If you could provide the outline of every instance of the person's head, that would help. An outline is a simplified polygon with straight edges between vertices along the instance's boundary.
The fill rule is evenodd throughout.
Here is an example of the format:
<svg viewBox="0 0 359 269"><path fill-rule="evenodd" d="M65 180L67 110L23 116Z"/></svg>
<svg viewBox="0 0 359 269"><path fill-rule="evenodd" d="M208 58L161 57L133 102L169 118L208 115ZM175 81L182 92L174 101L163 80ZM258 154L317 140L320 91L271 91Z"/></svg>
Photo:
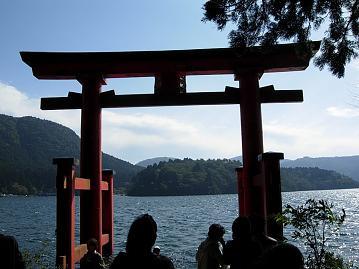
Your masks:
<svg viewBox="0 0 359 269"><path fill-rule="evenodd" d="M147 214L143 214L136 218L129 229L126 246L126 252L130 254L142 254L150 252L152 247L156 241L157 233L157 225L151 215Z"/></svg>
<svg viewBox="0 0 359 269"><path fill-rule="evenodd" d="M287 243L282 243L276 246L275 246L264 254L261 268L291 269L304 269L304 258L300 250L295 246L291 244Z"/></svg>
<svg viewBox="0 0 359 269"><path fill-rule="evenodd" d="M93 251L97 250L98 247L98 243L96 239L94 238L92 238L88 240L87 243L87 248L88 252L95 252Z"/></svg>
<svg viewBox="0 0 359 269"><path fill-rule="evenodd" d="M155 246L154 248L153 246L153 253L157 255L161 254L160 253L160 247L159 246Z"/></svg>
<svg viewBox="0 0 359 269"><path fill-rule="evenodd" d="M214 224L210 225L208 233L208 238L213 240L217 240L217 241L221 239L225 233L225 231L224 227L219 224Z"/></svg>
<svg viewBox="0 0 359 269"><path fill-rule="evenodd" d="M232 235L233 239L244 238L249 238L251 235L251 228L249 219L246 217L240 216L235 219L232 225Z"/></svg>

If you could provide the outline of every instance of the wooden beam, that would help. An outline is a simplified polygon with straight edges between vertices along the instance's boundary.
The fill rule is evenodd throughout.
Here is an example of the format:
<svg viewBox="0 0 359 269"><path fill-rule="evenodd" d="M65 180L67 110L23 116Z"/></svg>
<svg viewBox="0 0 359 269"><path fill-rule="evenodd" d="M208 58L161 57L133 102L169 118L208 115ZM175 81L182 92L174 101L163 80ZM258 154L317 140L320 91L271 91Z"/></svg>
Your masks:
<svg viewBox="0 0 359 269"><path fill-rule="evenodd" d="M82 244L75 247L75 263L80 261L82 257L86 254L87 250L87 244Z"/></svg>
<svg viewBox="0 0 359 269"><path fill-rule="evenodd" d="M200 105L217 105L236 104L240 104L240 96L239 92L230 94L223 92L201 92L197 93L191 93L179 94L167 95L145 94L121 95L107 96L101 100L101 104L103 108L120 107L141 107L164 106L177 106Z"/></svg>
<svg viewBox="0 0 359 269"><path fill-rule="evenodd" d="M108 191L109 189L109 187L108 182L102 181L101 182L101 190L104 191Z"/></svg>
<svg viewBox="0 0 359 269"><path fill-rule="evenodd" d="M91 188L90 184L90 180L89 179L81 178L77 178L79 177L75 178L75 190L90 190Z"/></svg>
<svg viewBox="0 0 359 269"><path fill-rule="evenodd" d="M306 69L312 56L319 50L320 42L314 42L285 44L270 46L258 46L246 48L228 48L158 51L111 52L20 52L22 60L32 68L34 76L40 79L78 79L79 75L84 74L100 74L105 78L142 77L155 76L164 72L172 72L184 75L234 74L248 69L255 70L259 73L291 71Z"/></svg>
<svg viewBox="0 0 359 269"><path fill-rule="evenodd" d="M301 90L277 90L272 93L268 93L264 91L262 92L261 93L261 103L286 103L299 102L303 102L303 91Z"/></svg>
<svg viewBox="0 0 359 269"><path fill-rule="evenodd" d="M102 245L107 245L105 244L109 243L109 234L102 234L102 238L101 242L102 240Z"/></svg>
<svg viewBox="0 0 359 269"><path fill-rule="evenodd" d="M207 92L185 93L169 95L147 94L119 95L115 95L114 91L105 92L101 94L101 108L139 107L168 106L210 105L221 105L240 104L241 94L242 89L227 86L225 92ZM278 103L299 102L303 102L303 95L302 90L274 90L274 88L271 84L271 86L260 87L261 103ZM71 109L81 109L81 100L70 99L70 97L53 97L51 98L41 98L41 109L46 110Z"/></svg>
<svg viewBox="0 0 359 269"><path fill-rule="evenodd" d="M70 90L67 97L57 97L41 98L41 102L40 107L43 110L49 110L68 109L80 109L82 104L82 95L81 93L71 92Z"/></svg>

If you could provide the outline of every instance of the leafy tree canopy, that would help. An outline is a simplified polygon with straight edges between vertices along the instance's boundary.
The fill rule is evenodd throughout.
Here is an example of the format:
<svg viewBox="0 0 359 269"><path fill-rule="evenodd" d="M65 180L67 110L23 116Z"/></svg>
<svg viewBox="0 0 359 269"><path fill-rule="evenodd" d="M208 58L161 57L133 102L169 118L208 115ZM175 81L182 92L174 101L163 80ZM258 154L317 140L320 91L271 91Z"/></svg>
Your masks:
<svg viewBox="0 0 359 269"><path fill-rule="evenodd" d="M231 47L241 47L252 46L257 44L266 45L273 45L282 41L304 42L309 40L313 31L324 30L324 34L321 47L321 54L315 59L315 63L321 70L327 65L331 72L339 78L344 76L345 70L345 65L358 56L359 46L359 0L246 0L209 0L203 5L204 13L203 21L210 21L215 22L219 30L223 30L228 24L233 25L235 29L229 32L229 39Z"/></svg>

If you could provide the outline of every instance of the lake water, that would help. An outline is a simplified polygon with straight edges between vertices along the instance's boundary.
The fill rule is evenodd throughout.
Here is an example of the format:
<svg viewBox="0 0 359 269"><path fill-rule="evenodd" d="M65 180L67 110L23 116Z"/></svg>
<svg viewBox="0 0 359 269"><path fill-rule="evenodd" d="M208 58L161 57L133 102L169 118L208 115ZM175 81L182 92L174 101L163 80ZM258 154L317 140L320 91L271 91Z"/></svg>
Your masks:
<svg viewBox="0 0 359 269"><path fill-rule="evenodd" d="M115 253L124 249L128 228L136 216L145 213L153 215L158 225L158 238L156 244L161 247L161 253L170 257L177 268L196 268L195 257L196 249L201 241L205 239L208 227L213 223L221 223L226 229L225 240L231 239L231 226L232 222L238 214L238 208L237 195L182 196L178 197L129 197L116 195L115 200ZM26 249L42 252L47 260L53 261L55 253L55 211L56 197L31 197L13 196L0 198L0 233L13 235L18 239L21 250ZM283 204L297 205L302 204L309 198L328 199L338 208L344 208L347 214L347 218L340 232L340 237L333 235L330 244L344 256L359 263L359 241L358 237L359 231L359 188L351 190L313 191L283 193ZM286 229L285 234L289 239L290 229Z"/></svg>

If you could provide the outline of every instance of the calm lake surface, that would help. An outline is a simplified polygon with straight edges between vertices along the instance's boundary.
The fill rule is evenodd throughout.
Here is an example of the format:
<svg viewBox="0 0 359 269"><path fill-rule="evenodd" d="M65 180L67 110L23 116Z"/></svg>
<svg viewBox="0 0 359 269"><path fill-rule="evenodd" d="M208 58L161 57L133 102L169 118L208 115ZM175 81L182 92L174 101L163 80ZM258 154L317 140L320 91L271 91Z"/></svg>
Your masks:
<svg viewBox="0 0 359 269"><path fill-rule="evenodd" d="M116 195L115 200L115 253L124 249L128 228L136 216L145 213L151 214L155 219L158 225L158 238L155 244L161 247L161 253L170 257L177 268L196 268L195 257L196 249L201 241L205 239L209 225L213 223L221 223L226 229L225 240L231 239L231 223L238 214L238 204L237 195L180 196L176 197L129 197ZM16 196L0 197L0 233L13 235L18 239L21 250L27 249L42 252L47 260L54 261L55 251L55 213L56 197L42 197L32 196L28 197ZM344 256L359 263L359 188L350 190L314 191L283 193L283 204L299 205L305 202L308 198L327 199L333 203L337 209L344 208L347 214L347 218L339 234L333 234L330 244ZM290 238L290 229L285 229L285 235Z"/></svg>

